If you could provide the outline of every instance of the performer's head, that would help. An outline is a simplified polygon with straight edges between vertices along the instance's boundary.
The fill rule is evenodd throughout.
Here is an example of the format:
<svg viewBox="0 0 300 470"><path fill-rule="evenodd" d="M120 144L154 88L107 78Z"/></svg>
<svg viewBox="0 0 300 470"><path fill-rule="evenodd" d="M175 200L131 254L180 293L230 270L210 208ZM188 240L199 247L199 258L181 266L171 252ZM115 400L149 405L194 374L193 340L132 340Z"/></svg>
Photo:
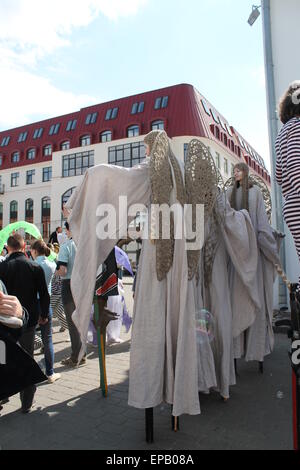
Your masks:
<svg viewBox="0 0 300 470"><path fill-rule="evenodd" d="M163 131L158 130L154 130L145 136L144 141L144 142L146 146L146 156L149 157L150 157L157 139L160 135L165 134L167 134Z"/></svg>
<svg viewBox="0 0 300 470"><path fill-rule="evenodd" d="M233 187L231 198L231 206L235 209L237 209L236 194L238 188L241 187L243 195L242 200L242 209L249 210L249 189L253 186L249 181L249 166L245 163L239 163L234 166L233 172L235 183Z"/></svg>
<svg viewBox="0 0 300 470"><path fill-rule="evenodd" d="M278 110L280 119L283 124L285 124L291 119L295 117L300 117L300 79L291 83L279 102L279 108Z"/></svg>
<svg viewBox="0 0 300 470"><path fill-rule="evenodd" d="M16 233L14 234L8 238L7 243L7 249L9 254L16 252L24 252L25 247L25 243L24 238L20 235Z"/></svg>

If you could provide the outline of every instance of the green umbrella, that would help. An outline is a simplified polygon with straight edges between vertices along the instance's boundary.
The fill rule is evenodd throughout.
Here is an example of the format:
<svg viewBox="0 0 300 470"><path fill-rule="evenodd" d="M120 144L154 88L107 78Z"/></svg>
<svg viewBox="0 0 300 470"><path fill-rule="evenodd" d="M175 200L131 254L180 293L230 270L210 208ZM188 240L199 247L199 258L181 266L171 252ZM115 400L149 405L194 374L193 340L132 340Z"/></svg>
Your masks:
<svg viewBox="0 0 300 470"><path fill-rule="evenodd" d="M37 239L42 239L41 233L40 232L38 228L33 224L29 223L25 221L19 221L21 222L17 222L10 224L0 231L0 253L1 253L9 237L12 233L22 229L27 233Z"/></svg>

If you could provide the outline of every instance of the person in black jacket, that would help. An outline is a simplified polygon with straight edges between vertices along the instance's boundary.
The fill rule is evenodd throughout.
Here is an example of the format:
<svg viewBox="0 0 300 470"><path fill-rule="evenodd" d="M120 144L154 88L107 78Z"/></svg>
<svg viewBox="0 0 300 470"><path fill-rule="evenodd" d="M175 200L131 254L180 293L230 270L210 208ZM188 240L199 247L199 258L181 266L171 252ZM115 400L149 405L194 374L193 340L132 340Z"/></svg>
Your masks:
<svg viewBox="0 0 300 470"><path fill-rule="evenodd" d="M3 283L0 280L0 412L4 404L8 402L10 397L21 391L30 385L39 383L45 381L46 378L39 367L31 357L16 344L27 325L28 319L28 312L23 308L18 300L15 296L9 296Z"/></svg>
<svg viewBox="0 0 300 470"><path fill-rule="evenodd" d="M27 326L19 341L24 350L32 357L34 353L34 345L35 329L38 323L43 325L47 323L49 314L50 299L43 269L35 263L27 259L24 253L24 240L20 235L16 234L9 237L7 244L9 256L4 262L0 263L0 279L5 284L8 294L17 297L22 305L27 311L29 316ZM22 410L25 414L31 410L36 389L35 385L27 388L21 394ZM38 295L40 300L41 314L39 314L38 299Z"/></svg>

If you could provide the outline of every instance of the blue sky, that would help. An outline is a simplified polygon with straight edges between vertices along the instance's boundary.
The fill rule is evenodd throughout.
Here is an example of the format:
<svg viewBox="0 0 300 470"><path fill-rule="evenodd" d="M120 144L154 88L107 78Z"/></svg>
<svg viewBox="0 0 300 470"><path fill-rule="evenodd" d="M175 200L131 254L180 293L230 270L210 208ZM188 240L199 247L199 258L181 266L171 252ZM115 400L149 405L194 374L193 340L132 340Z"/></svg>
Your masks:
<svg viewBox="0 0 300 470"><path fill-rule="evenodd" d="M248 0L44 0L0 0L0 51L2 59L0 67L1 81L0 100L2 107L0 115L0 130L79 109L80 107L140 92L184 82L192 84L212 102L216 107L244 136L268 162L268 143L262 30L261 17L251 29L247 21L253 2Z"/></svg>

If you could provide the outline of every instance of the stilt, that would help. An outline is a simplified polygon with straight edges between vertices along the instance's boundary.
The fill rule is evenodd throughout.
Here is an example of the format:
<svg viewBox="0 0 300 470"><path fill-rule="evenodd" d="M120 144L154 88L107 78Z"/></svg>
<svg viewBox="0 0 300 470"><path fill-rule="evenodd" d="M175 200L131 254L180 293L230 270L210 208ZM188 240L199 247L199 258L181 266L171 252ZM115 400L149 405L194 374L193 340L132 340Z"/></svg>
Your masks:
<svg viewBox="0 0 300 470"><path fill-rule="evenodd" d="M148 444L152 444L154 440L154 436L153 423L154 419L153 418L153 408L149 408L145 410L145 415L146 435L146 441Z"/></svg>
<svg viewBox="0 0 300 470"><path fill-rule="evenodd" d="M237 359L234 359L234 363L235 371L236 376L238 376L238 368Z"/></svg>
<svg viewBox="0 0 300 470"><path fill-rule="evenodd" d="M180 422L179 417L174 417L172 414L172 429L174 432L178 432L180 429ZM173 407L172 405L171 412L172 413L173 411Z"/></svg>
<svg viewBox="0 0 300 470"><path fill-rule="evenodd" d="M259 362L259 372L262 374L264 374L264 362Z"/></svg>

